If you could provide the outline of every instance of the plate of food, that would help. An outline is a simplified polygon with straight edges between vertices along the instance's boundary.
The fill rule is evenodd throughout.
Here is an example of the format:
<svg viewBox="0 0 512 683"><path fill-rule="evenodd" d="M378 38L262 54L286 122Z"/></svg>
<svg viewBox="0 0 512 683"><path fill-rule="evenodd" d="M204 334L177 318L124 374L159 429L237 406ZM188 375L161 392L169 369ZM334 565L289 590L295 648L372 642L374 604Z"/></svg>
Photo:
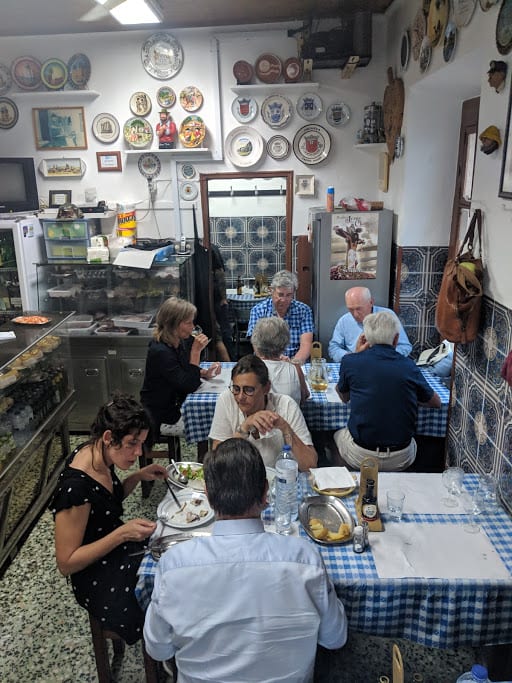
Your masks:
<svg viewBox="0 0 512 683"><path fill-rule="evenodd" d="M25 316L18 316L12 319L12 323L23 325L44 325L51 322L51 318L45 316L35 315L29 315Z"/></svg>
<svg viewBox="0 0 512 683"><path fill-rule="evenodd" d="M157 509L157 515L165 519L165 525L180 529L190 529L207 523L213 519L214 513L209 504L206 495L197 491L184 490L177 493L177 497L180 503L179 508L174 499L166 496L160 503Z"/></svg>
<svg viewBox="0 0 512 683"><path fill-rule="evenodd" d="M299 507L299 519L306 533L316 542L322 545L336 545L345 543L352 538L355 521L347 508L338 498L331 496L311 496L303 499Z"/></svg>
<svg viewBox="0 0 512 683"><path fill-rule="evenodd" d="M203 469L203 465L200 463L179 461L176 464L181 474L186 476L188 480L188 484L184 484L178 480L178 476L172 464L168 465L167 468L171 482L180 488L186 488L201 492L205 492L205 486Z"/></svg>

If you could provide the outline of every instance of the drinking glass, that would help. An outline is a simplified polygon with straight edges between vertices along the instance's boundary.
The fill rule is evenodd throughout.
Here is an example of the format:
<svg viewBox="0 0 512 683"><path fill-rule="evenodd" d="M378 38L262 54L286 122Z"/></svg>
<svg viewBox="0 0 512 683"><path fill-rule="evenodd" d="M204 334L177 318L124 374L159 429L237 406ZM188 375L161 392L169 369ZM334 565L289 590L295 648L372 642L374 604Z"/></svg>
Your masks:
<svg viewBox="0 0 512 683"><path fill-rule="evenodd" d="M487 473L479 476L478 492L481 493L485 500L487 508L496 510L498 506L497 495L497 483L494 475Z"/></svg>
<svg viewBox="0 0 512 683"><path fill-rule="evenodd" d="M440 501L447 507L458 507L458 502L457 497L459 496L462 490L462 486L464 475L464 470L459 467L449 467L442 473L442 482L449 495Z"/></svg>
<svg viewBox="0 0 512 683"><path fill-rule="evenodd" d="M203 333L201 326L197 325L196 324L191 332L191 336L193 337L196 337Z"/></svg>
<svg viewBox="0 0 512 683"><path fill-rule="evenodd" d="M469 517L469 521L463 527L467 533L479 533L480 529L477 519L478 515L482 514L485 510L485 500L481 493L477 492L473 493L465 492L461 494L461 501L464 510Z"/></svg>

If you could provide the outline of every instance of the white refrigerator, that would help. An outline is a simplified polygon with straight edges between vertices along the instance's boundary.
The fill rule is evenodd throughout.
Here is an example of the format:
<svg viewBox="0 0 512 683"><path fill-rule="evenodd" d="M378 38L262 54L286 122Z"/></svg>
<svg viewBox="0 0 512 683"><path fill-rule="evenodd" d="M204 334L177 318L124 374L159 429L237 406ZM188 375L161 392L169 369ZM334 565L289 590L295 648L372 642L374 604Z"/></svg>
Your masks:
<svg viewBox="0 0 512 683"><path fill-rule="evenodd" d="M7 314L19 312L37 311L39 307L37 285L37 274L36 263L46 261L43 231L40 222L36 216L0 220L0 313Z"/></svg>
<svg viewBox="0 0 512 683"><path fill-rule="evenodd" d="M311 209L310 214L310 227L312 236L313 250L312 302L316 332L315 339L321 342L324 357L328 358L328 344L337 321L347 311L344 298L346 290L355 286L367 286L371 291L376 305L388 306L390 295L389 291L393 212L389 210L371 211L336 211L332 213Z"/></svg>

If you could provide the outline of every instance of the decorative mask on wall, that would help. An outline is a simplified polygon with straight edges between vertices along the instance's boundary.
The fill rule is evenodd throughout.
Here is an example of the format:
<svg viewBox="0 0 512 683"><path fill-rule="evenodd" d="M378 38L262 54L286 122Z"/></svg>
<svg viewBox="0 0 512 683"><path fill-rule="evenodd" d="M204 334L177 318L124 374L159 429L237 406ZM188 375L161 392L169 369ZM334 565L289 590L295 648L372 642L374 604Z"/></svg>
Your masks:
<svg viewBox="0 0 512 683"><path fill-rule="evenodd" d="M488 71L488 82L491 87L498 93L502 91L504 87L507 73L507 65L504 61L498 60L492 60L490 63L490 67Z"/></svg>
<svg viewBox="0 0 512 683"><path fill-rule="evenodd" d="M501 144L501 138L499 130L496 126L489 126L480 134L479 138L482 143L480 150L486 154L490 154L499 148Z"/></svg>

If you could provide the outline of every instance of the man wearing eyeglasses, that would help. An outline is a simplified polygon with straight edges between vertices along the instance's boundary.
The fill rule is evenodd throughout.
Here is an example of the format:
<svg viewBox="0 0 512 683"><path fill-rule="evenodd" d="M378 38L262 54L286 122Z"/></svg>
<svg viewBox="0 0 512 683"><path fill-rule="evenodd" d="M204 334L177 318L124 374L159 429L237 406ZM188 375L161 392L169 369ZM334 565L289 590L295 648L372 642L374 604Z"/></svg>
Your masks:
<svg viewBox="0 0 512 683"><path fill-rule="evenodd" d="M220 443L232 437L240 437L248 440L257 447L266 465L272 468L285 443L291 446L301 472L317 465L317 454L303 415L297 403L289 396L272 392L267 367L261 359L251 354L241 358L232 370L230 387L219 395L209 435L215 450Z"/></svg>
<svg viewBox="0 0 512 683"><path fill-rule="evenodd" d="M248 338L252 335L254 327L259 319L270 317L275 315L285 320L289 326L290 334L290 342L285 352L285 356L295 362L302 364L308 360L310 356L314 330L313 314L310 307L294 298L298 283L296 275L286 270L282 270L276 273L273 277L270 285L271 297L254 306L251 310L247 333Z"/></svg>

